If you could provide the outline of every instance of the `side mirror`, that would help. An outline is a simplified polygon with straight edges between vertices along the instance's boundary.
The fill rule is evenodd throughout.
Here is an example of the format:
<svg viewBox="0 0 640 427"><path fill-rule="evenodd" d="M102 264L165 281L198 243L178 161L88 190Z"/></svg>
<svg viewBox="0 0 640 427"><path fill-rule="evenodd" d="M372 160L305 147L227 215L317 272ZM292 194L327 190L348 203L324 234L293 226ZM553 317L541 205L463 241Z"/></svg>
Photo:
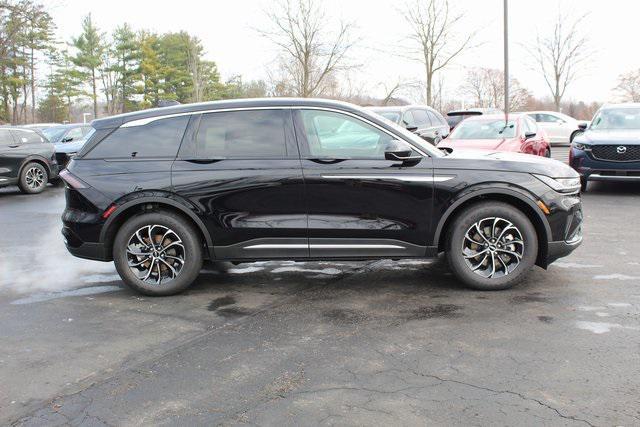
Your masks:
<svg viewBox="0 0 640 427"><path fill-rule="evenodd" d="M72 137L64 137L66 138L62 138L61 141L63 143L65 143L73 141L74 138Z"/></svg>
<svg viewBox="0 0 640 427"><path fill-rule="evenodd" d="M395 140L385 149L385 159L393 161L402 161L403 163L408 165L413 164L417 164L422 158L422 156L412 156L413 149L406 143L399 141Z"/></svg>
<svg viewBox="0 0 640 427"><path fill-rule="evenodd" d="M578 126L579 129L583 131L585 131L586 130L588 126L587 123L579 123Z"/></svg>
<svg viewBox="0 0 640 427"><path fill-rule="evenodd" d="M411 132L414 132L418 130L418 127L416 126L407 126L406 129Z"/></svg>
<svg viewBox="0 0 640 427"><path fill-rule="evenodd" d="M536 132L535 132L527 131L529 132L525 132L524 137L525 140L532 138L536 136Z"/></svg>

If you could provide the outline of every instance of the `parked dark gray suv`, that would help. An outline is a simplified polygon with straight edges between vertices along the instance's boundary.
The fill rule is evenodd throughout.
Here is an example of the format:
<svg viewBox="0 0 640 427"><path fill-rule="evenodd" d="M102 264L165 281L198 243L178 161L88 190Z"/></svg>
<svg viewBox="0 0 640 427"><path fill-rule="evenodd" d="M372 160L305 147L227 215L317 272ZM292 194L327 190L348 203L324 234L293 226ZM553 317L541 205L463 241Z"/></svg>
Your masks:
<svg viewBox="0 0 640 427"><path fill-rule="evenodd" d="M54 147L38 130L34 129L14 127L0 127L0 187L17 184L23 193L38 193L43 191L49 181L57 177L58 173L58 167L55 156Z"/></svg>
<svg viewBox="0 0 640 427"><path fill-rule="evenodd" d="M369 107L368 109L382 116L386 119L403 127L419 136L434 145L438 144L441 140L447 137L450 131L449 125L442 115L431 107L420 105L408 105L406 106L382 107Z"/></svg>

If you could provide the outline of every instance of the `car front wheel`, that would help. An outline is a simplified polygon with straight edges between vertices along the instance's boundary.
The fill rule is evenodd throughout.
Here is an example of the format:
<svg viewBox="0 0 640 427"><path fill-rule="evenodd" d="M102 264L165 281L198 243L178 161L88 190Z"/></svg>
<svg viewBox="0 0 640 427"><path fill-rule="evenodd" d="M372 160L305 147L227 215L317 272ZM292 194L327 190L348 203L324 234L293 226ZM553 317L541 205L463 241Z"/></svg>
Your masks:
<svg viewBox="0 0 640 427"><path fill-rule="evenodd" d="M534 226L523 212L511 205L501 202L488 201L472 205L464 209L455 219L450 230L447 245L447 257L454 274L469 287L480 290L497 290L506 289L520 283L534 264L538 253L538 240Z"/></svg>
<svg viewBox="0 0 640 427"><path fill-rule="evenodd" d="M128 286L141 293L152 296L162 296L176 294L187 288L197 277L202 266L203 258L199 234L191 224L180 216L171 212L161 211L137 215L126 221L117 232L113 247L113 257L116 268L121 278Z"/></svg>

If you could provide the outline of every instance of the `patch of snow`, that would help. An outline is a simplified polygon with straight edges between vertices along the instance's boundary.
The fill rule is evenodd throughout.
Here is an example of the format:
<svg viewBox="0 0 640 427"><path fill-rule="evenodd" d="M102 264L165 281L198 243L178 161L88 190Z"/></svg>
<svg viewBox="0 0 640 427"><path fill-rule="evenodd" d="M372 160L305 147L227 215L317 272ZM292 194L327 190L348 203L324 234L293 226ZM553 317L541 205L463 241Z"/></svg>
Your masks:
<svg viewBox="0 0 640 427"><path fill-rule="evenodd" d="M122 290L122 288L115 286L95 286L93 287L89 287L66 291L42 293L32 295L27 297L12 301L11 304L16 305L28 304L68 297L92 295L109 292L113 292Z"/></svg>

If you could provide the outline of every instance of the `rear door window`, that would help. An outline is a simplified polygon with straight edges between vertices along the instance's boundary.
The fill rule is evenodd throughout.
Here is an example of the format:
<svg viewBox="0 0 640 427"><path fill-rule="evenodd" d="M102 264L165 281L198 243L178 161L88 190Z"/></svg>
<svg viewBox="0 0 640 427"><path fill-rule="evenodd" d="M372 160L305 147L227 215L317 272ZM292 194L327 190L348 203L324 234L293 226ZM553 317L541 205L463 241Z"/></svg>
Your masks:
<svg viewBox="0 0 640 427"><path fill-rule="evenodd" d="M13 129L10 131L14 134L15 140L19 143L27 144L42 143L46 140L36 132L31 130L21 129Z"/></svg>
<svg viewBox="0 0 640 427"><path fill-rule="evenodd" d="M8 129L0 129L0 146L5 146L14 145L15 143L13 137L11 133Z"/></svg>
<svg viewBox="0 0 640 427"><path fill-rule="evenodd" d="M140 159L172 159L176 157L182 138L189 120L189 116L181 116L156 120L143 126L121 127L115 130L87 154L86 158L113 159L133 158Z"/></svg>
<svg viewBox="0 0 640 427"><path fill-rule="evenodd" d="M239 159L262 158L287 158L285 130L285 113L281 110L250 110L248 111L237 111L206 113L202 115L196 137L196 157L200 159Z"/></svg>

